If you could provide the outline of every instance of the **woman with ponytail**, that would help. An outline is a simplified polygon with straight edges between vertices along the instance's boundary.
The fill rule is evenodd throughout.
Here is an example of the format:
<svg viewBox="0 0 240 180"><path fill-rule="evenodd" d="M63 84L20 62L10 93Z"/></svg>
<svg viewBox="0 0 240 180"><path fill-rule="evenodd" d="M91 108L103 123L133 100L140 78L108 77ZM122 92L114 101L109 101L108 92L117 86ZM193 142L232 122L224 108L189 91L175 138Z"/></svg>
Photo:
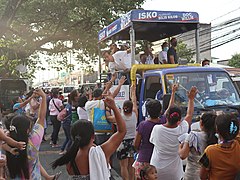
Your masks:
<svg viewBox="0 0 240 180"><path fill-rule="evenodd" d="M178 137L185 133L187 133L189 129L189 125L191 124L194 110L194 99L197 92L196 87L192 87L188 93L188 108L186 116L183 121L182 119L181 110L177 107L171 107L167 114L167 123L163 125L155 125L153 129L149 140L154 146L153 153L151 159L150 164L156 167L157 171L158 179L171 180L180 180L183 176L183 169L182 162L178 154L178 143L179 145Z"/></svg>
<svg viewBox="0 0 240 180"><path fill-rule="evenodd" d="M216 131L219 137L219 141L218 144L211 145L206 148L203 155L199 161L202 166L200 170L200 178L204 180L207 179L219 179L230 180L237 179L237 175L240 171L240 149L239 126L239 122L237 118L233 115L229 114L221 114L216 117Z"/></svg>
<svg viewBox="0 0 240 180"><path fill-rule="evenodd" d="M212 144L216 144L217 142L217 138L215 135L216 131L215 130L215 121L216 115L213 113L205 113L201 115L200 120L200 125L201 131L199 132L195 131L191 131L186 137L184 142L179 145L179 155L181 159L184 159L188 157L187 162L186 168L184 176L184 180L188 180L192 179L196 180L200 180L199 174L201 166L198 162L206 147Z"/></svg>
<svg viewBox="0 0 240 180"><path fill-rule="evenodd" d="M108 165L110 157L115 151L118 147L122 141L126 133L126 128L125 123L121 116L120 112L115 104L114 100L111 96L107 96L104 101L107 106L112 109L115 115L116 121L118 128L117 132L111 136L111 138L100 146L95 146L93 142L94 142L94 129L93 125L91 121L85 120L78 121L73 124L71 129L71 133L73 141L72 145L64 155L52 163L52 168L54 169L58 166L65 165L66 163L68 173L72 179L93 180L106 179L106 180L110 178L110 172L108 168Z"/></svg>

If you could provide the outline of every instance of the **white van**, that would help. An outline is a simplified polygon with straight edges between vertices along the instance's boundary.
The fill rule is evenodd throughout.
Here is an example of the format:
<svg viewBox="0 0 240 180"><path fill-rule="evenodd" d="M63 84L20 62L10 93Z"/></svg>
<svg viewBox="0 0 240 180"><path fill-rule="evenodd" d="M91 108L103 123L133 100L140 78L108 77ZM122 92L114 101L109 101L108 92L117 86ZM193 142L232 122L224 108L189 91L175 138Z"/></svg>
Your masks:
<svg viewBox="0 0 240 180"><path fill-rule="evenodd" d="M73 85L67 85L69 86L64 86L62 89L62 93L64 94L62 94L64 97L64 103L65 105L68 101L68 96L71 92L71 91L75 89L75 86Z"/></svg>

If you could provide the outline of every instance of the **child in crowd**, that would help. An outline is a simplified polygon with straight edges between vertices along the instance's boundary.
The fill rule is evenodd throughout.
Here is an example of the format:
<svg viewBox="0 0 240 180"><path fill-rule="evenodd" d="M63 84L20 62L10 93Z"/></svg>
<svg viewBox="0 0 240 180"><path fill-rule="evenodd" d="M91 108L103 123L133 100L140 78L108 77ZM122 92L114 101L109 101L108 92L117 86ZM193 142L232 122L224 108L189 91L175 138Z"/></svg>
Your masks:
<svg viewBox="0 0 240 180"><path fill-rule="evenodd" d="M151 165L146 165L148 166L143 167L143 169L141 169L140 174L141 180L156 180L157 178L157 171L155 167Z"/></svg>
<svg viewBox="0 0 240 180"><path fill-rule="evenodd" d="M237 175L240 171L240 138L236 138L239 134L239 123L236 117L229 114L221 114L216 117L216 131L219 137L219 144L211 145L206 148L204 153L199 161L202 165L200 172L200 178L204 180L207 179L216 180L220 179L229 180L234 180Z"/></svg>
<svg viewBox="0 0 240 180"><path fill-rule="evenodd" d="M149 99L149 100L146 104L146 108L150 118L146 120L141 122L138 126L134 144L135 148L138 152L138 156L136 160L133 165L135 169L135 175L139 180L140 178L140 170L145 166L149 165L153 150L153 144L149 142L149 140L153 127L158 124L162 124L163 122L159 116L162 109L161 107L161 103L157 100L153 99ZM168 108L164 114L163 116L166 116L166 112L167 114L169 108L174 104L175 93L178 87L177 84L173 84L172 89L172 93Z"/></svg>
<svg viewBox="0 0 240 180"><path fill-rule="evenodd" d="M201 166L198 162L200 158L200 157L204 152L205 148L209 145L217 143L217 138L215 135L216 131L215 130L215 121L216 115L213 113L205 113L201 115L200 120L200 125L201 131L199 132L195 131L191 131L187 136L184 142L180 144L179 149L179 154L181 159L185 159L188 156L186 168L184 175L184 180L200 180L200 177L196 175L198 175L200 171Z"/></svg>
<svg viewBox="0 0 240 180"><path fill-rule="evenodd" d="M167 115L167 123L163 125L156 125L153 129L149 140L154 146L153 152L151 158L150 164L155 166L157 170L158 179L171 180L180 180L183 176L183 169L182 162L178 154L178 137L185 133L187 133L189 129L189 125L191 124L194 110L194 99L197 92L197 87L192 87L188 93L188 108L186 117L181 121L181 110L177 107L171 107Z"/></svg>

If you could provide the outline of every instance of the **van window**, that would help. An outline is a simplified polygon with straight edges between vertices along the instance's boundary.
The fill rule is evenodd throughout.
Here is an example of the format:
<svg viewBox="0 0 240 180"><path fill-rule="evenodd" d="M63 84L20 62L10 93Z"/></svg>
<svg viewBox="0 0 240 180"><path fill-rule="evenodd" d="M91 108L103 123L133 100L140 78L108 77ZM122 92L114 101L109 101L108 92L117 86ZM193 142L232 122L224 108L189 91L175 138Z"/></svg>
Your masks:
<svg viewBox="0 0 240 180"><path fill-rule="evenodd" d="M179 73L169 74L165 75L167 89L167 93L171 93L171 85L174 83L178 83L179 87L175 95L175 103L179 105L186 106L188 101L187 95L187 91L189 91L192 86L196 86L198 89L198 93L195 99L195 107L199 106L200 107L212 106L217 105L240 105L239 99L239 95L236 90L230 78L227 73L223 72L186 72L184 73Z"/></svg>
<svg viewBox="0 0 240 180"><path fill-rule="evenodd" d="M162 90L162 85L161 80L159 76L150 76L146 78L145 83L144 99L145 101L148 97L149 98L155 99L157 93L161 88Z"/></svg>

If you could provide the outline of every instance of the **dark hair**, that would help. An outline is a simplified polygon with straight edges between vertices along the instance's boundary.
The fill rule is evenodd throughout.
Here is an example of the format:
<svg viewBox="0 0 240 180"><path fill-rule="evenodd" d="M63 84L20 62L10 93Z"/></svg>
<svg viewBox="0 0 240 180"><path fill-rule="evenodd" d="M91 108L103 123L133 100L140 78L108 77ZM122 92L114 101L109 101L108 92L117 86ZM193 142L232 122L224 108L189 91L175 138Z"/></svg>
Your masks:
<svg viewBox="0 0 240 180"><path fill-rule="evenodd" d="M128 100L125 100L123 104L123 109L124 113L132 113L133 105L132 101Z"/></svg>
<svg viewBox="0 0 240 180"><path fill-rule="evenodd" d="M59 90L56 88L55 88L51 90L52 94L53 97L56 98L58 97Z"/></svg>
<svg viewBox="0 0 240 180"><path fill-rule="evenodd" d="M225 141L233 140L238 134L239 132L239 123L235 115L225 114L221 114L216 117L216 125L217 131L221 136L224 140Z"/></svg>
<svg viewBox="0 0 240 180"><path fill-rule="evenodd" d="M86 102L88 101L87 96L83 95L79 98L78 105L80 107L85 107Z"/></svg>
<svg viewBox="0 0 240 180"><path fill-rule="evenodd" d="M174 36L173 38L171 38L170 42L173 43L174 41L178 41L177 40Z"/></svg>
<svg viewBox="0 0 240 180"><path fill-rule="evenodd" d="M164 43L163 42L161 46L162 48L169 43L165 42Z"/></svg>
<svg viewBox="0 0 240 180"><path fill-rule="evenodd" d="M93 93L93 97L96 98L100 97L101 96L103 91L102 90L101 88L98 88L94 90Z"/></svg>
<svg viewBox="0 0 240 180"><path fill-rule="evenodd" d="M27 99L32 96L32 95L34 91L34 89L33 89L26 94L26 99Z"/></svg>
<svg viewBox="0 0 240 180"><path fill-rule="evenodd" d="M167 116L168 123L171 125L175 125L177 122L181 120L181 116L182 112L181 114L181 109L175 106L174 106L170 108L168 113Z"/></svg>
<svg viewBox="0 0 240 180"><path fill-rule="evenodd" d="M71 128L71 133L73 140L73 142L71 146L68 150L66 154L56 160L51 164L53 169L54 169L58 166L61 166L70 162L74 161L78 152L79 148L82 148L89 144L91 139L94 134L94 128L92 122L91 122L87 120L79 120L74 123Z"/></svg>
<svg viewBox="0 0 240 180"><path fill-rule="evenodd" d="M6 152L7 164L10 176L11 179L15 179L17 177L24 177L24 179L29 179L30 174L29 173L28 155L27 152L27 145L25 150L23 150L19 151L19 155L13 155L9 152ZM31 121L28 117L22 115L18 115L10 118L6 118L4 123L5 123L6 128L9 130L11 138L17 141L20 141L28 143L28 130L30 129Z"/></svg>
<svg viewBox="0 0 240 180"><path fill-rule="evenodd" d="M151 118L158 118L160 115L160 113L162 109L161 103L157 100L149 98L148 100L147 98L146 107L147 112Z"/></svg>
<svg viewBox="0 0 240 180"><path fill-rule="evenodd" d="M202 114L200 119L201 119L202 124L207 135L207 146L212 144L216 144L218 141L217 137L215 135L216 131L215 124L216 114L209 112L208 113L204 113Z"/></svg>
<svg viewBox="0 0 240 180"><path fill-rule="evenodd" d="M102 51L102 56L104 56L106 54L111 54L111 51L109 50L106 50Z"/></svg>
<svg viewBox="0 0 240 180"><path fill-rule="evenodd" d="M147 165L143 167L140 171L140 176L141 180L145 180L146 177L151 169L154 169L152 168L156 169L155 166L151 165Z"/></svg>
<svg viewBox="0 0 240 180"><path fill-rule="evenodd" d="M75 99L74 99L77 95L78 97L78 90L76 89L74 90L72 90L68 97L68 101L71 105L74 101L75 103Z"/></svg>

